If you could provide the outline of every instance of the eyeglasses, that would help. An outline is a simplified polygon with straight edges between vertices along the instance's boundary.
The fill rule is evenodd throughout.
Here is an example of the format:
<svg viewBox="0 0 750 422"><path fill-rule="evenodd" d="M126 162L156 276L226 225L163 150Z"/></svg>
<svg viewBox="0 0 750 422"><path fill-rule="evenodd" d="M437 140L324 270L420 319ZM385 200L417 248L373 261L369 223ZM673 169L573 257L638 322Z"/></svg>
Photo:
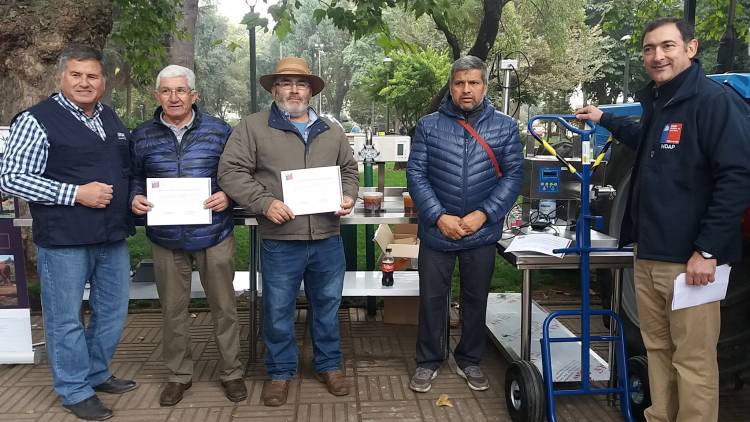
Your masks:
<svg viewBox="0 0 750 422"><path fill-rule="evenodd" d="M308 81L304 80L293 81L289 80L283 80L275 83L275 85L283 89L288 90L294 86L298 89L305 90L310 89L311 85Z"/></svg>
<svg viewBox="0 0 750 422"><path fill-rule="evenodd" d="M186 87L180 87L172 89L170 88L163 87L158 89L158 94L163 97L170 97L173 93L180 97L184 97L192 92L192 90Z"/></svg>

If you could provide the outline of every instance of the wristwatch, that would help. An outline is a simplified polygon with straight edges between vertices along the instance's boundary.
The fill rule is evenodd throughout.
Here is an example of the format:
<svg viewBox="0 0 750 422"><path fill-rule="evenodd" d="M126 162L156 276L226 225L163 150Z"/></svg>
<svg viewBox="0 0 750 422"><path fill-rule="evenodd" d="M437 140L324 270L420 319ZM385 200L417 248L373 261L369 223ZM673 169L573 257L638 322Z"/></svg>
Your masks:
<svg viewBox="0 0 750 422"><path fill-rule="evenodd" d="M708 252L701 250L697 250L698 253L705 259L715 259L715 256Z"/></svg>

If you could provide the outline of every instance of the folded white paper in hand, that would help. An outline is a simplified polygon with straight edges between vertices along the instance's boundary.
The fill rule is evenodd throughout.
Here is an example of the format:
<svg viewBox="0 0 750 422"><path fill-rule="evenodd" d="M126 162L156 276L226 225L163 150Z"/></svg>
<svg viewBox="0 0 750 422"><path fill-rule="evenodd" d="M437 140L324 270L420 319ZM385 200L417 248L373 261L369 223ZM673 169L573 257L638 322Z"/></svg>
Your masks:
<svg viewBox="0 0 750 422"><path fill-rule="evenodd" d="M674 279L674 291L672 303L672 310L677 310L725 299L727 290L731 268L728 264L717 266L714 278L715 281L706 285L688 285L686 282L686 277L685 273L681 273Z"/></svg>

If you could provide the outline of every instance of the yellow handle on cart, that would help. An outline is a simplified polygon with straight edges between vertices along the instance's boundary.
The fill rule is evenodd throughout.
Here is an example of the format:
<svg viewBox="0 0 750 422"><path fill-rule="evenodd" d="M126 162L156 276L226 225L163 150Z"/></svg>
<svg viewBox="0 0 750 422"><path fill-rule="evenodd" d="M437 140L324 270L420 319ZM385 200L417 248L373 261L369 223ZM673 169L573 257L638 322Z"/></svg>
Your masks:
<svg viewBox="0 0 750 422"><path fill-rule="evenodd" d="M610 137L604 146L591 167L593 171L594 170L600 165L613 141L611 137Z"/></svg>
<svg viewBox="0 0 750 422"><path fill-rule="evenodd" d="M544 139L540 139L544 148L552 155L556 157L560 161L567 166L568 170L573 174L578 173L574 166L557 153L554 147L545 140Z"/></svg>

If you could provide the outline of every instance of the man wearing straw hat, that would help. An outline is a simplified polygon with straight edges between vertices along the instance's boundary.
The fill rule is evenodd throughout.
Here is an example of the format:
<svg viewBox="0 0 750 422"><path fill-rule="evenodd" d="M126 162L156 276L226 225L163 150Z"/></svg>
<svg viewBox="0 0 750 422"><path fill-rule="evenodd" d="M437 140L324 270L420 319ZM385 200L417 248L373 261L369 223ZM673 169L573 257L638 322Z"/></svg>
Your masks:
<svg viewBox="0 0 750 422"><path fill-rule="evenodd" d="M342 370L338 316L345 271L344 251L339 229L339 217L351 213L358 190L359 179L357 165L345 135L338 126L319 116L310 105L311 98L321 92L325 84L321 78L312 74L303 58L288 57L280 60L273 73L260 77L259 82L275 98L270 110L253 114L243 119L230 136L219 164L219 185L239 206L258 216L262 244L260 256L263 285L263 338L266 348L266 367L271 380L264 386L263 399L266 406L281 406L286 402L289 385L297 370L298 352L294 334L295 302L303 279L309 306L308 318L313 344L315 377L325 384L331 394L340 396L349 394L349 384ZM280 171L327 166L340 166L343 199L338 212L296 216L283 201Z"/></svg>

